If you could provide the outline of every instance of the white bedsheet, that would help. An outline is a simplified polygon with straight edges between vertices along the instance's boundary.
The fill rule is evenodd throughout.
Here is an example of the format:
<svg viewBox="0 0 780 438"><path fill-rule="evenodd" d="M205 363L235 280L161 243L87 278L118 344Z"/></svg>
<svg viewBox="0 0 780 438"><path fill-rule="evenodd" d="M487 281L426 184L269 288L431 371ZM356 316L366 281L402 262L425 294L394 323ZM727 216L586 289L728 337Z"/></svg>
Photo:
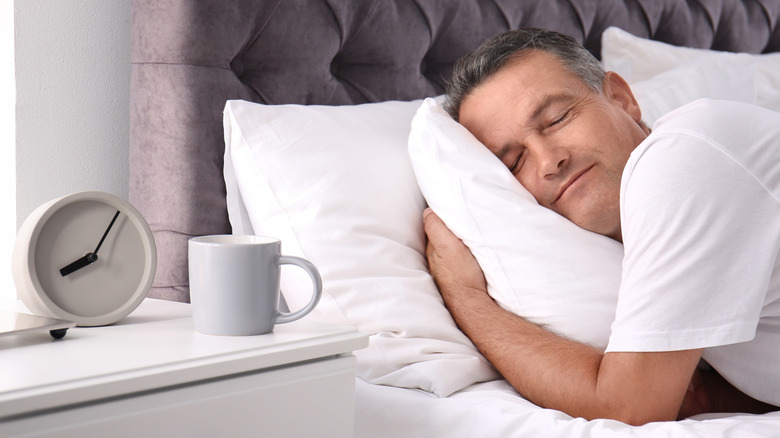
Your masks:
<svg viewBox="0 0 780 438"><path fill-rule="evenodd" d="M476 384L447 398L439 398L423 391L375 385L356 378L356 438L448 438L563 437L727 437L740 438L763 437L780 437L780 412L758 415L735 414L731 415L708 415L677 422L660 422L634 427L612 420L587 421L580 418L572 418L562 412L540 408L522 398L503 380Z"/></svg>

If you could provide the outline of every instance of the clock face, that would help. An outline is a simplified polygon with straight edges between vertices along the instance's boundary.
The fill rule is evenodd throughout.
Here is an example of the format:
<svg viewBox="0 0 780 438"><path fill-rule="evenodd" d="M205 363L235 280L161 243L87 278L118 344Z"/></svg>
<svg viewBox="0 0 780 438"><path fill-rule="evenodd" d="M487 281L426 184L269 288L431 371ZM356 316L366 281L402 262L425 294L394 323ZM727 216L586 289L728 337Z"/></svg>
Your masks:
<svg viewBox="0 0 780 438"><path fill-rule="evenodd" d="M78 325L102 325L115 322L134 310L147 294L156 269L156 251L151 232L142 217L130 204L112 195L99 192L83 192L67 196L33 213L22 228L30 230L29 237L22 242L27 254L19 258L23 264L24 280L18 290L25 304L36 313L77 321Z"/></svg>
<svg viewBox="0 0 780 438"><path fill-rule="evenodd" d="M120 307L138 288L143 277L146 259L141 235L127 215L108 204L92 200L84 200L71 203L56 211L48 220L42 229L35 248L34 263L38 280L52 302L64 310L75 315L94 317L108 313ZM97 260L63 277L60 270L94 251L117 211L120 212L97 253Z"/></svg>

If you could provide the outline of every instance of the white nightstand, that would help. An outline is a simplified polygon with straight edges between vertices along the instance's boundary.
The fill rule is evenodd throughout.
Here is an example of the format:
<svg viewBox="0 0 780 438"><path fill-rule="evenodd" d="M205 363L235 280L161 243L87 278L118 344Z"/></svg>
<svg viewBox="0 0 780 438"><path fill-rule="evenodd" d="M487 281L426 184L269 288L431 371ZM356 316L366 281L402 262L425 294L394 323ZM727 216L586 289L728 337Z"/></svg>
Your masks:
<svg viewBox="0 0 780 438"><path fill-rule="evenodd" d="M62 340L53 340L46 331L0 337L0 436L71 437L227 437L256 436L281 437L352 437L354 422L354 357L350 353L367 345L367 336L350 327L325 325L304 320L276 326L272 335L225 337L203 335L193 331L189 304L147 299L128 317L113 326L70 329Z"/></svg>

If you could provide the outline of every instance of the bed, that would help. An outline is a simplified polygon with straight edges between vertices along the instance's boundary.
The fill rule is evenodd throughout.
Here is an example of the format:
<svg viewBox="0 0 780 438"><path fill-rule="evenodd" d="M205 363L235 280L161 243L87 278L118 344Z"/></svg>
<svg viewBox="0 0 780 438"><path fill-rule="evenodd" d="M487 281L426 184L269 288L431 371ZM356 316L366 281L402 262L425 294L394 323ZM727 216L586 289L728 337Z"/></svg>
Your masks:
<svg viewBox="0 0 780 438"><path fill-rule="evenodd" d="M490 36L517 27L543 27L571 35L631 83L650 121L682 102L701 97L747 100L780 111L780 18L780 0L712 0L697 2L677 0L462 0L202 0L133 0L130 149L130 200L150 223L158 249L158 269L150 297L188 302L187 241L192 236L226 233L270 234L282 238L283 252L311 259L321 270L326 294L311 318L353 325L370 334L370 347L357 353L356 437L632 436L770 436L780 434L780 414L748 415L707 415L681 421L632 427L610 420L587 421L537 407L520 397L492 368L451 321L425 268L421 212L429 202L420 190L427 173L407 147L424 101L434 107L455 61ZM592 283L614 285L621 250L613 244L583 240L601 249L593 264L601 277L585 280L572 271L556 297L541 297L537 316L576 334L594 318L608 320L613 294L571 296L571 289ZM291 309L306 301L307 280L285 271L282 290ZM540 246L571 245L567 232L531 236ZM597 344L609 333L603 322L588 341ZM548 275L530 288L551 283Z"/></svg>

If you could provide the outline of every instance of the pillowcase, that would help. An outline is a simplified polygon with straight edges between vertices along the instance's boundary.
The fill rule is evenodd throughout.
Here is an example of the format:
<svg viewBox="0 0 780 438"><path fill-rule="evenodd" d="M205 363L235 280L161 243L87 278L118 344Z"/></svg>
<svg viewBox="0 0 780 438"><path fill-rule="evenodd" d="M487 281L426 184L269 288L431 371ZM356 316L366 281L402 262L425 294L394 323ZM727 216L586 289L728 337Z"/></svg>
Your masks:
<svg viewBox="0 0 780 438"><path fill-rule="evenodd" d="M662 73L689 61L706 59L720 62L718 69L738 69L741 64L752 61L756 68L755 77L756 104L780 112L780 53L755 55L742 53L736 53L681 47L641 38L615 27L610 27L603 32L601 60L605 68L616 72L622 76L631 84L650 79Z"/></svg>
<svg viewBox="0 0 780 438"><path fill-rule="evenodd" d="M601 348L606 347L614 317L621 277L622 245L612 239L585 230L549 209L539 206L533 197L516 179L504 164L461 125L452 119L434 99L426 99L414 117L409 142L409 151L420 188L428 203L447 225L470 249L482 268L488 283L489 294L504 308L563 336Z"/></svg>
<svg viewBox="0 0 780 438"><path fill-rule="evenodd" d="M739 63L731 59L705 57L692 59L649 79L634 83L629 83L642 111L642 119L650 128L663 115L686 104L702 98L737 101L756 104L756 65L748 54L738 58Z"/></svg>
<svg viewBox="0 0 780 438"><path fill-rule="evenodd" d="M340 106L263 105L242 101L228 101L224 113L226 150L224 171L229 215L234 234L266 234L282 239L282 253L308 258L319 268L323 281L323 296L317 308L306 318L354 326L371 336L368 348L357 352L356 375L372 383L423 389L443 397L479 381L499 378L496 372L457 328L446 308L426 268L422 212L426 205L411 169L407 148L411 120L422 101ZM311 286L307 275L293 268L283 268L281 288L286 302L295 310L309 301Z"/></svg>

